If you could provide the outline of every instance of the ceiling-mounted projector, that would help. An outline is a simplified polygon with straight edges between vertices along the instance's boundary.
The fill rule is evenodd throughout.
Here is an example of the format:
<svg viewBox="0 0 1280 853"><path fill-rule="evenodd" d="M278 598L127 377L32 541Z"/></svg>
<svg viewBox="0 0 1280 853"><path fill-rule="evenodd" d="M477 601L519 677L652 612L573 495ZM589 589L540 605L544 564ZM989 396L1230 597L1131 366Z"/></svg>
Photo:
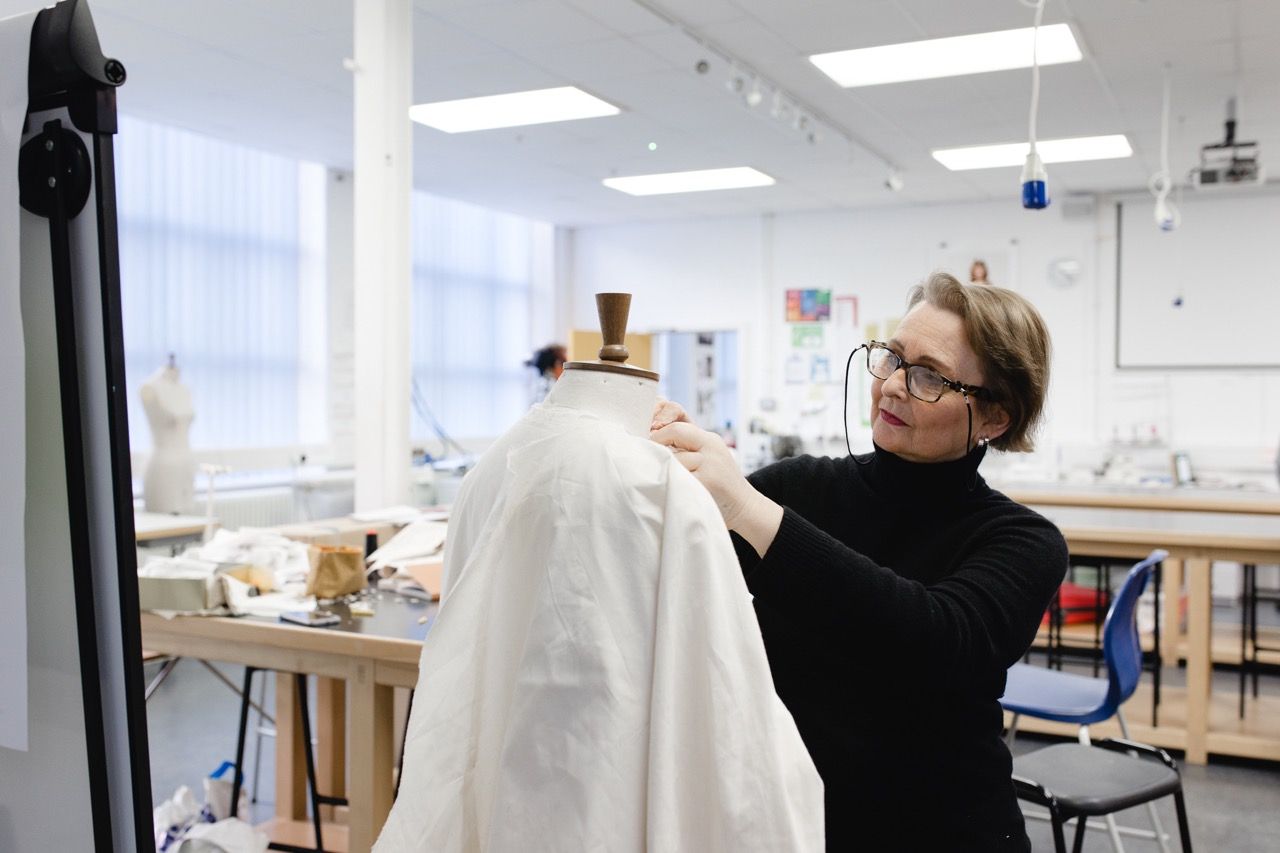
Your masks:
<svg viewBox="0 0 1280 853"><path fill-rule="evenodd" d="M1265 172L1259 161L1259 147L1255 141L1243 142L1235 140L1236 120L1236 98L1230 98L1228 103L1224 142L1202 146L1200 165L1190 171L1191 185L1202 188L1225 186L1258 184L1265 180Z"/></svg>

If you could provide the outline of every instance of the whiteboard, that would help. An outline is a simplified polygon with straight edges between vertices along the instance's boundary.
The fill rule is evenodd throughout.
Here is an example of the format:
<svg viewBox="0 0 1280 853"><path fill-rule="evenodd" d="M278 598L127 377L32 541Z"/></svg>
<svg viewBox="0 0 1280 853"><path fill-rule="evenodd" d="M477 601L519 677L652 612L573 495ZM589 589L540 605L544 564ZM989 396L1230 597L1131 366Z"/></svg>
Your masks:
<svg viewBox="0 0 1280 853"><path fill-rule="evenodd" d="M1200 195L1184 193L1181 204L1182 224L1173 232L1161 232L1153 221L1153 201L1125 202L1119 206L1116 363L1118 368L1280 367L1280 194L1253 190Z"/></svg>

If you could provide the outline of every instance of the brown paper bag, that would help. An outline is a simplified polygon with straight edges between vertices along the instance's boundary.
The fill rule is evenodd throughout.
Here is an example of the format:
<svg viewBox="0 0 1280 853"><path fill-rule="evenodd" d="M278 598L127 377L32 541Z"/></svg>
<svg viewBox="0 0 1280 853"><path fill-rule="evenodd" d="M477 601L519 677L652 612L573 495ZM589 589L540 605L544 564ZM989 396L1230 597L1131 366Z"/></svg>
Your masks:
<svg viewBox="0 0 1280 853"><path fill-rule="evenodd" d="M363 590L366 586L365 563L363 553L359 548L338 546L313 546L309 549L310 567L305 593L323 599L333 599Z"/></svg>

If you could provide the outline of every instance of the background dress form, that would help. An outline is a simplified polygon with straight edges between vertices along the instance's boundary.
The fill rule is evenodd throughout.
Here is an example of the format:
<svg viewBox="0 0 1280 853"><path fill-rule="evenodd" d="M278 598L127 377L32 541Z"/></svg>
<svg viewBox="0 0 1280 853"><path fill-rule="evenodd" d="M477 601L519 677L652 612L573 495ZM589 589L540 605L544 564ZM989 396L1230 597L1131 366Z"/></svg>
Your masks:
<svg viewBox="0 0 1280 853"><path fill-rule="evenodd" d="M149 424L153 441L153 450L149 458L144 477L144 498L146 512L177 513L191 512L193 507L195 462L189 443L189 429L194 416L190 391L180 380L179 369L174 366L167 366L148 379L140 388L140 396Z"/></svg>
<svg viewBox="0 0 1280 853"><path fill-rule="evenodd" d="M640 853L819 853L824 847L822 784L789 714L776 695L752 605L726 530L711 497L669 452L647 438L656 390L653 381L585 370L566 370L549 395L488 450L462 484L449 526L442 605L424 645L397 800L374 850L378 853Z"/></svg>

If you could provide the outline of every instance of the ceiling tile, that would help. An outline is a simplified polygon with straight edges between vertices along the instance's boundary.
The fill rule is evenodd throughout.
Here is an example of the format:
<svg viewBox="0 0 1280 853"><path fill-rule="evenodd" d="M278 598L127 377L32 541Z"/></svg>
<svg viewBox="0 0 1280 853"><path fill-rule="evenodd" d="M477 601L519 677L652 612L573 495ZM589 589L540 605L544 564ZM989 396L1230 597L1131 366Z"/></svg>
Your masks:
<svg viewBox="0 0 1280 853"><path fill-rule="evenodd" d="M498 5L466 5L439 11L438 17L488 41L518 52L536 48L547 48L576 42L605 39L615 34L603 24L558 0L525 0L521 2Z"/></svg>
<svg viewBox="0 0 1280 853"><path fill-rule="evenodd" d="M413 130L417 185L466 199L561 222L616 221L830 206L883 206L987 198L1016 200L1017 169L951 174L930 157L931 148L1025 138L1030 77L1026 70L850 90L840 89L807 61L812 52L1028 25L1032 14L1013 0L591 0L414 0L414 100L447 99L573 83L625 108L620 117L451 136L420 127ZM1240 135L1261 143L1264 161L1280 148L1280 6L1275 0L1072 0L1048 5L1046 22L1070 18L1089 56L1084 63L1044 68L1039 128L1042 137L1123 131L1136 148L1131 160L1050 166L1051 193L1142 188L1158 157L1163 64L1172 59L1174 119L1170 163L1179 176L1198 161L1200 146L1220 138L1227 97L1239 95ZM351 0L218 0L93 0L104 49L124 62L131 76L119 95L121 111L285 154L350 167L353 78L341 66L351 51ZM768 109L749 110L724 87L729 65L697 39L710 39L903 169L907 184L901 193L885 192L883 159L827 128L817 147L768 117ZM634 200L600 186L602 175L750 164L778 177L779 186L756 192ZM709 61L707 74L694 71L698 60Z"/></svg>

